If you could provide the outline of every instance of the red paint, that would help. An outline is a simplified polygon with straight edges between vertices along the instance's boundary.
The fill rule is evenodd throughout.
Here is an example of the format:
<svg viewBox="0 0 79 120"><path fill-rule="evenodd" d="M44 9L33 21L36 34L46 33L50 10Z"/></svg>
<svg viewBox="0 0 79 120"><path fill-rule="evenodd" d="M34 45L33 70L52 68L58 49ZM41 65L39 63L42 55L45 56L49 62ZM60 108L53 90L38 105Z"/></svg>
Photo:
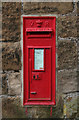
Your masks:
<svg viewBox="0 0 79 120"><path fill-rule="evenodd" d="M50 109L50 115L52 118L52 106Z"/></svg>
<svg viewBox="0 0 79 120"><path fill-rule="evenodd" d="M26 105L55 105L55 88L56 90L55 82L56 84L55 78L56 58L55 54L56 44L56 17L50 17L44 16L46 17L23 17L23 77L24 93L23 104ZM35 70L34 67L34 49L37 48L44 49L44 69L42 70Z"/></svg>
<svg viewBox="0 0 79 120"><path fill-rule="evenodd" d="M25 114L26 112L26 115L28 115L28 111L26 106Z"/></svg>

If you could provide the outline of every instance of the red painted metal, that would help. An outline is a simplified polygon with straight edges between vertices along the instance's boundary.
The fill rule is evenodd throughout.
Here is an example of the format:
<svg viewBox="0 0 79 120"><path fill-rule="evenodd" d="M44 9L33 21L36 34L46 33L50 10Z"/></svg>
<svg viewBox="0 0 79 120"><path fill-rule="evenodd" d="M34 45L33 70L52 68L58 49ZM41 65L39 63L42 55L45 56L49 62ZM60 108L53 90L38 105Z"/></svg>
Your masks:
<svg viewBox="0 0 79 120"><path fill-rule="evenodd" d="M56 63L56 54L55 56L56 48L56 17L46 16L42 17L36 16L24 16L23 19L23 87L24 85L23 90L23 104L26 105L55 105L56 101L55 99L56 89L55 73ZM44 49L44 69L35 70L34 67L34 50L36 49Z"/></svg>

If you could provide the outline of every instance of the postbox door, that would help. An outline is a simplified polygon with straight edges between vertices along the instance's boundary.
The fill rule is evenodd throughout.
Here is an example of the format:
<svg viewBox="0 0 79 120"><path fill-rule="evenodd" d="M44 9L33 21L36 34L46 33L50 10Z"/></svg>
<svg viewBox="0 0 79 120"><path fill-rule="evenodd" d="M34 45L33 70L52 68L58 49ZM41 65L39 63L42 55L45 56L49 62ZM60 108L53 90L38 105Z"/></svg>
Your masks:
<svg viewBox="0 0 79 120"><path fill-rule="evenodd" d="M52 77L51 70L52 72L51 65L51 47L48 48L44 47L46 48L41 48L35 47L37 48L28 48L28 52L29 56L28 60L29 62L28 67L29 77L28 75L29 82L28 80L29 84L29 93L28 100L51 100L51 83L52 85L51 81Z"/></svg>

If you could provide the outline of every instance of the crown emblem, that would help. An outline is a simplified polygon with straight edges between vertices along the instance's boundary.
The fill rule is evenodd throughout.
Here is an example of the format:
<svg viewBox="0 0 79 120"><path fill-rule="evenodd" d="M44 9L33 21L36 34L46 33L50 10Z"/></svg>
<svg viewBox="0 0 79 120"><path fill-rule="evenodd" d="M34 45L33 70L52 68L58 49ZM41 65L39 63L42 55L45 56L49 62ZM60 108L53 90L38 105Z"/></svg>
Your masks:
<svg viewBox="0 0 79 120"><path fill-rule="evenodd" d="M40 20L38 20L36 21L37 27L41 27L43 22Z"/></svg>

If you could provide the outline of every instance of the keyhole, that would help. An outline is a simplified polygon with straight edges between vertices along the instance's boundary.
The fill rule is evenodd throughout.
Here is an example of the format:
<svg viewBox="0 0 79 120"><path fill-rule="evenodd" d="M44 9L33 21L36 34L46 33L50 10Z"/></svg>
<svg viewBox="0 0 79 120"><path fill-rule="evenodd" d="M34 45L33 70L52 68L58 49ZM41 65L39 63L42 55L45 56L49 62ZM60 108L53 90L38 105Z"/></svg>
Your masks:
<svg viewBox="0 0 79 120"><path fill-rule="evenodd" d="M35 75L33 77L35 80Z"/></svg>
<svg viewBox="0 0 79 120"><path fill-rule="evenodd" d="M38 74L37 76L37 80L39 78Z"/></svg>

